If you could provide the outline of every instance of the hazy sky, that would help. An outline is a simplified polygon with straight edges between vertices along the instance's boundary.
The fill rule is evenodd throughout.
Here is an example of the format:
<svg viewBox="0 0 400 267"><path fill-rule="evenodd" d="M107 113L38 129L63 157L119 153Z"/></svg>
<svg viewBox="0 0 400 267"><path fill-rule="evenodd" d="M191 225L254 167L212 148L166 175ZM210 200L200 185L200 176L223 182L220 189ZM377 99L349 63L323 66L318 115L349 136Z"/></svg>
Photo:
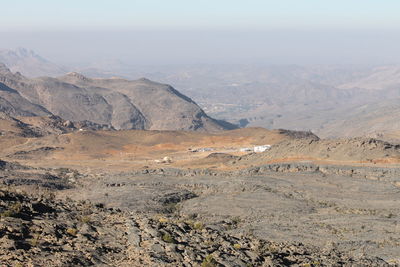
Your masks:
<svg viewBox="0 0 400 267"><path fill-rule="evenodd" d="M92 30L113 29L163 29L167 28L180 29L203 28L209 29L222 28L232 29L241 28L294 28L298 29L327 27L340 29L357 28L369 29L374 28L400 28L400 1L396 0L106 0L13 0L11 1L2 1L2 15L0 19L0 27L4 30L38 30L59 29L75 30L88 29Z"/></svg>
<svg viewBox="0 0 400 267"><path fill-rule="evenodd" d="M238 63L242 62L303 63L400 63L400 56L397 50L400 44L400 0L232 0L70 0L66 1L46 0L13 0L1 2L0 31L1 40L0 48L11 48L19 46L33 49L44 56L63 63L96 61L107 58L116 58L139 64L200 63Z"/></svg>

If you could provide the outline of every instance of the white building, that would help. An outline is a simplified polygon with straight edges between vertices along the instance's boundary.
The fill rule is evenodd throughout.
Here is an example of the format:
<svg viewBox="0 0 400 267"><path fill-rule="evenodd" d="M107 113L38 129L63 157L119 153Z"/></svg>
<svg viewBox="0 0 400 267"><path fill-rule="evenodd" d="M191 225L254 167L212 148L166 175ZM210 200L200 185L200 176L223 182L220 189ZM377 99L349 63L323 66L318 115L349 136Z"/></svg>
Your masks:
<svg viewBox="0 0 400 267"><path fill-rule="evenodd" d="M254 148L254 152L258 153L267 151L268 150L271 148L271 145L263 145L261 146L255 146Z"/></svg>

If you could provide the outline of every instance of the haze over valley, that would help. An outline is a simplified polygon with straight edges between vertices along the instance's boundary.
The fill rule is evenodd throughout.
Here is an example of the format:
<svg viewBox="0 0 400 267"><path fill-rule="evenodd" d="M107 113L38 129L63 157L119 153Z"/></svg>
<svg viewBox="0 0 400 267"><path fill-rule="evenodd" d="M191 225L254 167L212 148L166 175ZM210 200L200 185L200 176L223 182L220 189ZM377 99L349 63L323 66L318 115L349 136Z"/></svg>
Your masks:
<svg viewBox="0 0 400 267"><path fill-rule="evenodd" d="M144 77L151 80L171 85L192 99L208 114L217 119L228 121L240 127L264 127L270 129L283 128L297 130L310 130L322 137L377 136L400 130L400 126L398 121L400 92L400 65L367 66L355 65L315 65L311 66L291 65L243 64L207 64L189 65L143 66L126 63L120 60L106 61L82 67L71 66L67 67L53 63L29 49L20 48L0 51L0 60L6 62L12 71L31 77L44 76L61 77L75 71L88 77L106 78L121 77L127 79L139 79Z"/></svg>

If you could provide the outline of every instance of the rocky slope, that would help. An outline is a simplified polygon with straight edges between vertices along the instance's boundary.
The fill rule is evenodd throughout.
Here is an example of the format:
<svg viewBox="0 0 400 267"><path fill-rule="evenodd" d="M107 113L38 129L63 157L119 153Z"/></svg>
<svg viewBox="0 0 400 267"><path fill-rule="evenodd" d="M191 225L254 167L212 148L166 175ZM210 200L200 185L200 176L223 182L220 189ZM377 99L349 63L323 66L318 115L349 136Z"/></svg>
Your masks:
<svg viewBox="0 0 400 267"><path fill-rule="evenodd" d="M68 189L65 193L73 198L101 201L110 206L132 211L132 221L130 230L131 240L137 243L141 258L150 255L151 264L160 266L177 265L181 262L187 266L201 264L209 255L217 266L245 266L249 263L253 266L306 266L310 265L333 266L386 266L385 262L375 258L372 262L365 261L367 257L377 256L391 262L398 262L399 237L394 228L397 222L398 201L395 197L398 191L393 183L398 181L397 171L390 177L376 169L378 175L382 175L389 179L364 179L361 169L356 170L354 177L345 173L352 169L344 169L343 174L332 174L341 169L328 167L320 169L321 173L315 168L292 171L303 166L291 166L282 164L274 166L282 169L275 171L273 166L269 171L265 168L257 173L255 168L237 173L214 173L209 170L159 170L147 174L130 173L91 175L75 193ZM194 261L189 259L193 253L198 258ZM304 253L309 254L311 258L304 258ZM376 172L372 168L364 173Z"/></svg>
<svg viewBox="0 0 400 267"><path fill-rule="evenodd" d="M258 126L273 129L282 128L300 130L311 130L322 137L362 136L370 133L372 128L384 131L399 129L399 125L390 123L398 112L398 108L387 102L395 99L399 102L400 71L398 66L385 66L376 68L367 66L326 66L322 65L314 66L282 65L196 65L194 66L179 66L136 68L114 69L114 73L120 73L129 77L146 74L149 78L172 84L182 92L196 100L204 109L207 113L217 118L222 118L239 123L243 126ZM369 121L369 115L373 115L375 122Z"/></svg>
<svg viewBox="0 0 400 267"><path fill-rule="evenodd" d="M122 262L129 256L124 253L126 247L126 237L124 233L124 227L120 227L124 222L118 212L106 211L100 206L96 206L80 203L60 202L45 196L33 197L5 190L0 190L0 228L1 244L0 263L9 266L22 266L26 264L33 266L83 266L105 264L109 266L113 263Z"/></svg>
<svg viewBox="0 0 400 267"><path fill-rule="evenodd" d="M36 115L40 116L49 115L52 114L42 106L32 103L23 97L21 95L19 92L9 87L2 83L0 83L0 111L12 116L32 116ZM1 65L0 68L1 70Z"/></svg>
<svg viewBox="0 0 400 267"><path fill-rule="evenodd" d="M29 79L18 73L12 73L5 65L1 65L0 70L1 99L4 104L0 105L4 111L14 115L43 115L54 114L66 120L77 121L89 121L99 124L105 124L118 129L143 129L213 131L234 128L234 126L227 123L215 120L207 116L201 108L189 98L181 94L170 86L153 82L146 79L131 81L120 79L91 79L76 73L71 73L58 79L46 77Z"/></svg>
<svg viewBox="0 0 400 267"><path fill-rule="evenodd" d="M361 88L373 90L383 90L393 88L397 89L400 85L400 67L395 65L391 65L385 66L375 68L370 72L365 74L357 79L348 82L337 86L342 89Z"/></svg>
<svg viewBox="0 0 400 267"><path fill-rule="evenodd" d="M87 121L72 122L53 115L43 116L16 116L14 117L10 116L8 112L0 112L0 135L2 136L11 138L16 136L29 138L30 137L41 137L49 135L58 135L81 130L111 130L109 126L94 123Z"/></svg>
<svg viewBox="0 0 400 267"><path fill-rule="evenodd" d="M258 154L253 154L243 157L242 160L252 161L286 159L296 158L299 159L313 159L356 162L358 161L365 162L372 161L376 162L389 160L400 161L400 145L396 144L392 144L387 142L371 138L352 138L350 139L328 139L322 140L300 139L289 140L283 141L273 146L269 151Z"/></svg>
<svg viewBox="0 0 400 267"><path fill-rule="evenodd" d="M391 99L354 107L344 111L343 114L337 116L336 119L323 127L318 131L321 135L329 137L340 136L347 137L367 135L368 136L380 136L400 129L400 123L399 119L400 109L400 98L395 98Z"/></svg>
<svg viewBox="0 0 400 267"><path fill-rule="evenodd" d="M368 257L355 258L334 250L326 252L314 247L296 243L292 244L263 241L253 237L239 236L232 236L214 227L207 227L199 222L168 217L156 217L149 215L137 215L116 209L107 209L101 204L94 205L87 202L62 201L56 200L49 195L31 196L0 188L0 263L10 266L20 266L27 264L34 266L87 266L91 265L112 266L247 266L282 266L297 264L327 266L344 263L346 267L356 263L366 265L385 265L384 261L378 258ZM235 222L227 220L222 223L222 227L234 227Z"/></svg>
<svg viewBox="0 0 400 267"><path fill-rule="evenodd" d="M84 88L110 88L115 94L121 94L131 101L141 112L146 119L147 117L148 129L155 129L170 130L174 129L185 130L199 130L214 131L218 129L231 128L235 127L215 120L207 116L193 100L183 95L172 87L168 85L157 83L144 78L134 81L116 78L112 79L91 79L75 73L71 73L59 79ZM116 103L116 106L120 106L120 103Z"/></svg>

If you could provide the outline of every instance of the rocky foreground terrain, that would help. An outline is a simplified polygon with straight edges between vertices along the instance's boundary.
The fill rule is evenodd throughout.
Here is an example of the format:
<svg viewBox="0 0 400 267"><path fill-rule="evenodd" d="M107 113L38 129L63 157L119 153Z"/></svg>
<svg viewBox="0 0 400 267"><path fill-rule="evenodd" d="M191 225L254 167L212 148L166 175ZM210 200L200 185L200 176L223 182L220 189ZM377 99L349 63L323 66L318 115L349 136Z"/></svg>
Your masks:
<svg viewBox="0 0 400 267"><path fill-rule="evenodd" d="M98 173L82 173L69 169L55 169L33 168L2 161L0 170L2 185L0 192L0 262L7 266L244 266L395 266L399 259L400 236L398 235L399 191L398 169L388 169L334 166L317 166L312 164L284 163L268 165L232 172L219 172L207 170L151 169L116 174Z"/></svg>
<svg viewBox="0 0 400 267"><path fill-rule="evenodd" d="M95 130L88 127L80 130L58 117L8 117L4 114L0 120L3 129L0 139L0 266L259 266L398 266L400 262L399 208L400 178L400 148L398 144L367 138L324 140L311 133L282 130L269 131L261 128L232 130L213 134L181 131L123 131ZM242 152L241 148L264 144L272 145L270 149L262 153Z"/></svg>
<svg viewBox="0 0 400 267"><path fill-rule="evenodd" d="M167 207L163 214L153 214L126 212L119 209L105 208L103 204L91 204L85 201L77 202L68 199L64 201L55 200L51 193L38 196L29 196L25 193L20 193L9 188L1 188L0 193L0 226L1 248L0 263L7 266L171 266L318 266L332 265L351 266L356 263L366 265L387 265L384 261L378 258L364 256L354 257L334 249L326 250L298 243L272 242L258 239L252 235L228 234L228 230L238 228L238 220L225 219L215 225L207 225L193 217L175 216ZM173 194L161 199L162 205L177 204Z"/></svg>

